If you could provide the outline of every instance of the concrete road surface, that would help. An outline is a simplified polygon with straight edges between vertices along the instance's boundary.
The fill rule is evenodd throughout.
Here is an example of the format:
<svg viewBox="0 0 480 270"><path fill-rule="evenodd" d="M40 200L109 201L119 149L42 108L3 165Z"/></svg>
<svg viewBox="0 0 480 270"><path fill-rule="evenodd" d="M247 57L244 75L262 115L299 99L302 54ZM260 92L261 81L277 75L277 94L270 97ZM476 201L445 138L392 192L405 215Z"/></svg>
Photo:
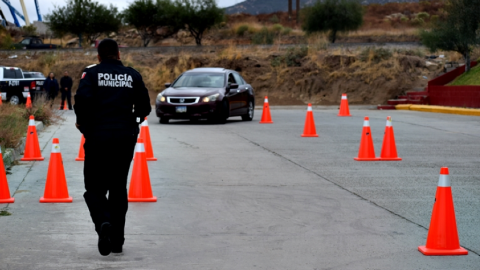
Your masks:
<svg viewBox="0 0 480 270"><path fill-rule="evenodd" d="M74 127L75 115L68 111L62 125L52 126L39 135L45 162L23 162L9 170L8 181L16 200L14 204L0 206L12 215L0 217L0 269L316 269L480 269L480 118L476 117L401 111L352 110L353 118L339 118L336 110L314 110L318 138L301 138L306 109L272 109L273 125L258 125L261 112L257 110L254 122L243 122L233 117L226 125L213 125L202 122L175 121L162 126L152 114L149 120L154 152L159 161L148 163L153 191L158 198L157 203L130 203L127 217L126 240L123 255L101 257L97 250L97 239L83 197L83 162L74 161L79 149L80 135ZM469 255L454 257L425 257L416 248L425 244L440 169L443 165L450 168L457 223L461 245L469 250ZM376 153L380 153L387 114L392 116L400 162L358 162L352 159L357 155L364 116L370 116ZM55 137L60 139L69 191L74 200L72 204L40 204L38 200L43 194L52 141ZM112 158L107 152L104 159Z"/></svg>

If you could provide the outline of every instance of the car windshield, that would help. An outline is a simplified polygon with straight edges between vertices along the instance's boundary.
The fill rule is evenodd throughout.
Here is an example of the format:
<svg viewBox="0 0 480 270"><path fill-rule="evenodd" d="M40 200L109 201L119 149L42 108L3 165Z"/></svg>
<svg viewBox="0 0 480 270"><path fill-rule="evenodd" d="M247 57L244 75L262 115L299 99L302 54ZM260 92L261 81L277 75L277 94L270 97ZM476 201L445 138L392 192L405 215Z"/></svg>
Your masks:
<svg viewBox="0 0 480 270"><path fill-rule="evenodd" d="M183 87L190 87L211 88L222 88L225 84L225 77L223 73L202 73L192 72L190 73L185 73L176 81L172 87L176 88Z"/></svg>
<svg viewBox="0 0 480 270"><path fill-rule="evenodd" d="M30 39L25 39L21 41L21 44L28 45L30 44Z"/></svg>

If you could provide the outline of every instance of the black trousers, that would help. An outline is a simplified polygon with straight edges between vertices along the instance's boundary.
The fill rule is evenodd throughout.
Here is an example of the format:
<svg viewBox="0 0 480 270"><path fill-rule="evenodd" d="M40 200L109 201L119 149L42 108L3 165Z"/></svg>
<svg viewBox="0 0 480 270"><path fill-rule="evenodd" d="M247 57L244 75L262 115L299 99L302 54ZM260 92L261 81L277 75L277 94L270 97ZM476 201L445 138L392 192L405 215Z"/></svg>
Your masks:
<svg viewBox="0 0 480 270"><path fill-rule="evenodd" d="M61 96L62 102L61 100L61 105L60 109L63 110L64 108L65 100L67 100L68 105L68 109L71 110L72 110L71 97L71 90L67 91L63 90L61 90Z"/></svg>
<svg viewBox="0 0 480 270"><path fill-rule="evenodd" d="M105 222L111 222L112 228L111 241L112 245L123 245L125 238L124 239L125 220L128 207L127 186L127 179L130 165L133 157L137 136L133 133L131 136L116 138L101 139L93 137L87 137L84 145L85 155L84 171L85 187L86 191L84 197L97 232L100 233L101 225Z"/></svg>

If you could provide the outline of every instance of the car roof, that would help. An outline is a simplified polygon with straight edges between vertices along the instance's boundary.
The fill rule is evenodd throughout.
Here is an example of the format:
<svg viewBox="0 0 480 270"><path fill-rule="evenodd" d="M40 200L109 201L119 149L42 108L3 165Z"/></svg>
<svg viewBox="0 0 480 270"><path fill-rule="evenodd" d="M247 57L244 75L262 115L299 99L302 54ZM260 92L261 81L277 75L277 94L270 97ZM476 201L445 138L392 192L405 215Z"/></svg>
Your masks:
<svg viewBox="0 0 480 270"><path fill-rule="evenodd" d="M225 73L230 71L232 71L224 68L212 67L204 67L202 68L197 68L187 71L188 73L193 72L208 72Z"/></svg>

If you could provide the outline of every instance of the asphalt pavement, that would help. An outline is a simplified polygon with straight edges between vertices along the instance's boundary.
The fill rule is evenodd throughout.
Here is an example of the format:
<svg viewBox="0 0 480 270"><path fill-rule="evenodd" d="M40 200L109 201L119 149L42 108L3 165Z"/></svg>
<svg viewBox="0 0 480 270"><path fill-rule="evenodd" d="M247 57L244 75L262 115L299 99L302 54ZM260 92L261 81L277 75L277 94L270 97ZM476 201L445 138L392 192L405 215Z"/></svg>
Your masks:
<svg viewBox="0 0 480 270"><path fill-rule="evenodd" d="M243 122L238 118L232 118L224 125L216 125L205 122L173 121L167 125L161 125L153 114L148 118L154 153L158 161L148 162L153 192L158 198L157 203L130 203L126 227L126 241L123 254L104 257L97 252L97 239L83 196L83 162L76 162L81 135L74 127L75 117L72 111L64 113L65 121L59 125L51 126L38 135L45 162L22 162L8 171L10 189L16 200L14 204L0 205L0 210L8 211L11 216L0 216L0 269L293 269L480 269L480 122L479 117L402 111L350 110L354 117L337 117L337 110L313 109L319 138L301 138L307 109L276 109L272 107L273 125L259 125L261 111L256 109L254 122ZM416 247L425 244L441 166L449 166L461 247L469 249L469 256L426 257ZM387 115L392 116L398 153L404 160L392 162L359 162L352 159L357 156L364 116L369 116L376 153L380 153ZM47 172L52 138L59 138L70 195L74 198L72 204L40 204L39 199L43 194ZM107 152L104 159L112 158Z"/></svg>

